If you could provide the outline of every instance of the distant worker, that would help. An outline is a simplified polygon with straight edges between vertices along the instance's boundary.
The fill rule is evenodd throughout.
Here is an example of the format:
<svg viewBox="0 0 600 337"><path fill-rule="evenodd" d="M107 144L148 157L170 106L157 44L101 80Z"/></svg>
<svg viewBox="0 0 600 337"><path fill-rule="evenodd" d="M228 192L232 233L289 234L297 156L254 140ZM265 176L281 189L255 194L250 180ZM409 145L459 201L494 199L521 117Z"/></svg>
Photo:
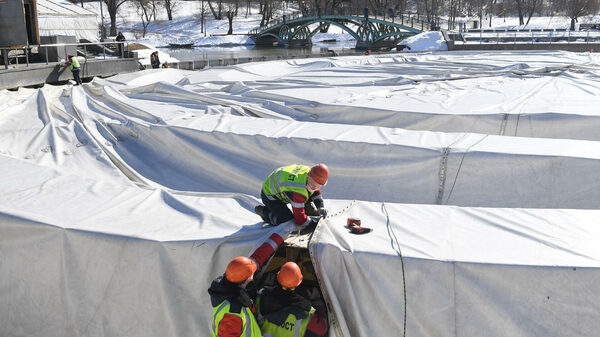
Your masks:
<svg viewBox="0 0 600 337"><path fill-rule="evenodd" d="M65 64L70 67L69 68L73 75L73 77L76 83L75 85L81 85L82 83L80 76L80 65L77 57L73 55L69 54L67 56L67 61Z"/></svg>
<svg viewBox="0 0 600 337"><path fill-rule="evenodd" d="M262 336L256 317L256 311L253 300L248 292L246 288L253 280L253 276L257 269L256 263L249 258L240 256L233 259L228 265L224 275L219 277L213 281L208 291L210 295L213 309L213 316L212 337L235 337L244 336L249 337Z"/></svg>
<svg viewBox="0 0 600 337"><path fill-rule="evenodd" d="M118 32L118 33L115 40L118 42L118 47L120 57L121 56L123 56L123 42L126 40L122 32Z"/></svg>
<svg viewBox="0 0 600 337"><path fill-rule="evenodd" d="M162 68L169 68L169 65L167 61L166 61L162 64Z"/></svg>
<svg viewBox="0 0 600 337"><path fill-rule="evenodd" d="M159 51L155 51L151 54L150 59L152 67L153 68L160 68L160 64L161 64L159 59L158 52Z"/></svg>
<svg viewBox="0 0 600 337"><path fill-rule="evenodd" d="M317 216L326 217L327 213L324 204L320 188L326 185L329 174L329 168L324 164L317 164L312 167L295 164L276 169L271 173L262 186L261 198L265 206L259 205L255 207L255 212L262 218L264 222L274 225L278 225L289 220L294 219L297 225L306 225L313 222L308 216ZM287 204L291 204L293 212L288 208Z"/></svg>
<svg viewBox="0 0 600 337"><path fill-rule="evenodd" d="M309 337L325 336L327 332L328 320L325 306L321 300L317 289L315 288L310 297L315 302L316 310L309 300L298 294L295 290L302 282L303 276L298 265L293 262L286 262L277 274L278 285L261 289L258 296L257 303L261 329L264 336L281 337Z"/></svg>

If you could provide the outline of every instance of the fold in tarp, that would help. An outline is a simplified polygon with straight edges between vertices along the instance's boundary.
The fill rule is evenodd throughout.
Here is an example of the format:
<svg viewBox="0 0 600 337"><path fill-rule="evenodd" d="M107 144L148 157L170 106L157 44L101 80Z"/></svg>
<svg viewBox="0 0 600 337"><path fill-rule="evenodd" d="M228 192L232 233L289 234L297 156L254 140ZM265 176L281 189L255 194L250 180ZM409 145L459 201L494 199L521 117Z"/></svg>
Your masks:
<svg viewBox="0 0 600 337"><path fill-rule="evenodd" d="M598 228L600 148L597 142L575 139L597 139L597 55L554 52L532 52L515 54L474 52L357 57L256 63L194 72L165 69L122 75L77 87L51 87L0 93L0 336L180 336L208 334L212 314L207 291L210 281L221 274L231 257L248 254L273 233L288 233L293 223L270 229L253 212L263 180L273 169L291 163L327 163L332 174L323 192L331 217L321 222L308 247L330 310L332 336L372 336L405 335L433 336L594 336L598 328ZM355 236L343 227L348 216L357 217L374 232ZM505 137L510 134L568 139Z"/></svg>
<svg viewBox="0 0 600 337"><path fill-rule="evenodd" d="M465 133L443 133L368 126L316 123L225 115L208 115L172 122L138 110L130 111L131 101L125 99L117 111L79 87L71 92L73 107L94 139L102 139L99 143L117 165L138 182L180 190L258 194L265 176L282 163L327 163L333 175L324 192L328 198L354 198L367 201L448 204L464 206L563 208L600 208L600 183L588 178L600 170L600 143L587 141L506 137ZM186 127L168 125L185 123Z"/></svg>

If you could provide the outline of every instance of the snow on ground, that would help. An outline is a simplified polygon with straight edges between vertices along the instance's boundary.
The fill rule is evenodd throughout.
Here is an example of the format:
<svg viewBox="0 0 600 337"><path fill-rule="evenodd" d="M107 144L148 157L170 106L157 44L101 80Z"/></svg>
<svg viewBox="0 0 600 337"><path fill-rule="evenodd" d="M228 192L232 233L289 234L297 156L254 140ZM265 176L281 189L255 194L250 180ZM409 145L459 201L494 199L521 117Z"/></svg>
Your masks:
<svg viewBox="0 0 600 337"><path fill-rule="evenodd" d="M165 10L160 8L157 12L157 20L150 23L146 37L142 37L142 28L139 17L133 4L127 2L120 7L117 18L117 24L118 30L123 32L128 41L134 41L154 48L172 43L193 43L198 46L237 45L243 45L254 44L246 35L237 35L225 36L229 27L227 20L215 20L208 11L205 15L205 30L201 26L200 11L201 1L179 1L174 10L173 21L168 21ZM532 17L528 25L518 25L518 17L492 17L491 26L501 29L566 28L570 26L570 18L557 16L555 17ZM404 43L411 47L410 51L448 50L440 36L434 33L423 33L423 36L412 37ZM246 15L246 7L240 6L239 14L233 21L233 34L244 34L259 26L261 18L257 8L250 8L250 14ZM331 26L328 33L317 33L312 41L334 40L341 41L349 41L353 39L351 35L346 33L339 27ZM600 16L589 16L580 18L579 23L600 21ZM83 4L86 8L99 13L98 3L93 2ZM471 22L479 17L457 18L457 22ZM486 16L481 27L486 28L490 27L490 16ZM293 7L289 7L285 13L296 11ZM106 16L105 23L109 27L110 22ZM280 16L284 13L280 11L275 14Z"/></svg>

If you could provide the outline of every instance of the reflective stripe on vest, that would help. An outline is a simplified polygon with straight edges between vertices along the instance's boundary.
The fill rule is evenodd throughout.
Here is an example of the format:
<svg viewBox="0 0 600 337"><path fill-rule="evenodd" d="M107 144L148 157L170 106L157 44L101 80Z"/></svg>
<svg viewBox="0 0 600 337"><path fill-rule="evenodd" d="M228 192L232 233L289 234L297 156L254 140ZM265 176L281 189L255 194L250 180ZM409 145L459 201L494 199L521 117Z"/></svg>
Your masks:
<svg viewBox="0 0 600 337"><path fill-rule="evenodd" d="M269 200L274 200L274 197L285 203L290 203L291 201L285 193L290 192L301 194L308 200L309 194L306 188L307 177L310 167L302 165L290 165L288 166L279 168L271 173L264 183L263 186L263 191ZM295 206L304 207L299 205Z"/></svg>

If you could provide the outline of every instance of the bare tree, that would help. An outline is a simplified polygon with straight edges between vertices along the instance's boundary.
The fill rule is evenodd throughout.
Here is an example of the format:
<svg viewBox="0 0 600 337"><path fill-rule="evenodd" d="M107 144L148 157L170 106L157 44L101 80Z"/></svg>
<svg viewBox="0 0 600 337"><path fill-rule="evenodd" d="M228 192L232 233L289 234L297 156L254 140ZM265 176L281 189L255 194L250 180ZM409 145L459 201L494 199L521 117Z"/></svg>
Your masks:
<svg viewBox="0 0 600 337"><path fill-rule="evenodd" d="M200 1L198 2L199 6L199 11L198 15L200 22L201 29L201 33L203 33L206 37L205 26L206 8L205 1Z"/></svg>
<svg viewBox="0 0 600 337"><path fill-rule="evenodd" d="M251 15L251 0L246 0L246 9L245 18L249 17L247 16L250 15Z"/></svg>
<svg viewBox="0 0 600 337"><path fill-rule="evenodd" d="M226 13L229 25L229 29L228 30L227 35L232 35L233 33L233 24L232 24L235 12L233 11L227 11L227 13Z"/></svg>
<svg viewBox="0 0 600 337"><path fill-rule="evenodd" d="M236 15L237 17L237 12L239 1L237 0L229 0L233 2L228 2L226 15L228 20L229 25L229 29L228 30L227 35L229 35L233 34L233 19Z"/></svg>
<svg viewBox="0 0 600 337"><path fill-rule="evenodd" d="M541 3L541 0L523 0L523 6L525 11L528 16L527 21L524 25L528 25L532 16L538 9Z"/></svg>
<svg viewBox="0 0 600 337"><path fill-rule="evenodd" d="M215 8L210 0L207 0L208 5L215 20L222 20L223 16L222 17L223 8L223 4L222 0L217 0L217 7L216 11Z"/></svg>
<svg viewBox="0 0 600 337"><path fill-rule="evenodd" d="M116 17L118 9L121 5L127 1L128 0L103 0L106 5L108 10L111 23L110 32L110 36L116 36L117 34L116 21Z"/></svg>
<svg viewBox="0 0 600 337"><path fill-rule="evenodd" d="M178 5L177 0L164 0L164 7L167 13L168 19L170 21L172 21L173 17L172 15L173 11L177 6Z"/></svg>
<svg viewBox="0 0 600 337"><path fill-rule="evenodd" d="M262 15L260 26L263 27L268 25L272 17L273 13L273 3L269 0L260 0L259 3L260 12Z"/></svg>
<svg viewBox="0 0 600 337"><path fill-rule="evenodd" d="M573 30L575 29L575 23L579 17L595 13L599 10L598 9L599 5L597 0L560 0L565 4L563 5L566 10L566 14L571 20L571 24L570 29Z"/></svg>
<svg viewBox="0 0 600 337"><path fill-rule="evenodd" d="M524 25L523 7L523 0L515 0L517 6L519 21L519 25Z"/></svg>
<svg viewBox="0 0 600 337"><path fill-rule="evenodd" d="M136 9L137 14L140 16L143 28L143 32L142 37L145 37L147 30L147 28L154 15L156 6L154 1L150 0L133 0L134 5Z"/></svg>

